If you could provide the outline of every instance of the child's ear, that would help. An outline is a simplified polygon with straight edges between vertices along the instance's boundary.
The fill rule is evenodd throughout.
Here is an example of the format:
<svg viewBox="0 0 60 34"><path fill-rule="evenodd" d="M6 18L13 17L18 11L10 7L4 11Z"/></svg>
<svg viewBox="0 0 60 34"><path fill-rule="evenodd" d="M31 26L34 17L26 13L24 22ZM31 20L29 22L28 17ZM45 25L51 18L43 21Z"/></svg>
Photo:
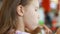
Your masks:
<svg viewBox="0 0 60 34"><path fill-rule="evenodd" d="M19 5L18 7L17 5L17 13L19 16L23 16L24 11L23 10L23 6Z"/></svg>

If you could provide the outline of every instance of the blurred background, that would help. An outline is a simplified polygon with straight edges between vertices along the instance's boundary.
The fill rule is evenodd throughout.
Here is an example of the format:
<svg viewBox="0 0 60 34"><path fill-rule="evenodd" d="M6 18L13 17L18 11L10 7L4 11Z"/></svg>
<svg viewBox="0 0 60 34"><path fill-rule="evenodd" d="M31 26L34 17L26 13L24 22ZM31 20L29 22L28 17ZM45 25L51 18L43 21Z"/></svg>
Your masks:
<svg viewBox="0 0 60 34"><path fill-rule="evenodd" d="M54 33L56 33L57 30L60 26L60 6L59 8L60 4L60 0L40 0L40 7L38 11L40 15L40 20L44 22L53 32ZM2 2L3 0L0 0L0 8L1 10Z"/></svg>
<svg viewBox="0 0 60 34"><path fill-rule="evenodd" d="M44 22L53 32L53 34L55 34L57 30L60 26L60 0L40 0L40 10L39 8L40 12L39 10L40 14L39 12L40 16L40 20ZM59 32L59 34L60 34L60 33Z"/></svg>

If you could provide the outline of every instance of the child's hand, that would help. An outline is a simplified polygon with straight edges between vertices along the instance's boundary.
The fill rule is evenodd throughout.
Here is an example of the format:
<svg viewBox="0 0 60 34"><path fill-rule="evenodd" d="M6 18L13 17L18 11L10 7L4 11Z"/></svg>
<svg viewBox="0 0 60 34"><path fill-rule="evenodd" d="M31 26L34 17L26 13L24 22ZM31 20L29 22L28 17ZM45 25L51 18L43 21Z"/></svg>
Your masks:
<svg viewBox="0 0 60 34"><path fill-rule="evenodd" d="M46 29L45 30L46 34L52 34L52 31L48 28Z"/></svg>
<svg viewBox="0 0 60 34"><path fill-rule="evenodd" d="M44 24L45 32L48 34L52 34L52 31L45 25Z"/></svg>

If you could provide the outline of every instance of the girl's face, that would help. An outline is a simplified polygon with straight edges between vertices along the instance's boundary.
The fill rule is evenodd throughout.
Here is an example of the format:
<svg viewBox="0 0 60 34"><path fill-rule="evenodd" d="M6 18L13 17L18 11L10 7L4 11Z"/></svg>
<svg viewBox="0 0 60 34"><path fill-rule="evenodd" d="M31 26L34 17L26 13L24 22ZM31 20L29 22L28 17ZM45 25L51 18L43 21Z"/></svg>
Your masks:
<svg viewBox="0 0 60 34"><path fill-rule="evenodd" d="M24 8L24 22L26 27L30 28L30 26L32 30L34 28L37 27L38 23L39 15L37 12L37 11L39 8L39 4L38 0L33 0L30 4L25 7Z"/></svg>
<svg viewBox="0 0 60 34"><path fill-rule="evenodd" d="M39 4L38 0L33 0L30 4L25 7L24 8L24 22L26 27L30 28L30 26L32 30L33 29L37 27L38 25L39 13L38 15L37 11L39 8Z"/></svg>

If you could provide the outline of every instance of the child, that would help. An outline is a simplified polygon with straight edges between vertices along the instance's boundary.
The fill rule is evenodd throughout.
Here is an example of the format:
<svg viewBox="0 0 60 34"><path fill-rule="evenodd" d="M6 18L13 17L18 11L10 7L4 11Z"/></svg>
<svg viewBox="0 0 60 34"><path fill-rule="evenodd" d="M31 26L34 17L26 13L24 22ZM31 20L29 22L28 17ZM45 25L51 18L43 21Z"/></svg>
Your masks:
<svg viewBox="0 0 60 34"><path fill-rule="evenodd" d="M0 34L36 34L41 31L39 31L40 28L38 24L39 14L38 15L37 11L39 7L39 3L38 0L3 0L3 4L1 9L0 20ZM25 32L25 28L27 28L30 32L29 33Z"/></svg>

